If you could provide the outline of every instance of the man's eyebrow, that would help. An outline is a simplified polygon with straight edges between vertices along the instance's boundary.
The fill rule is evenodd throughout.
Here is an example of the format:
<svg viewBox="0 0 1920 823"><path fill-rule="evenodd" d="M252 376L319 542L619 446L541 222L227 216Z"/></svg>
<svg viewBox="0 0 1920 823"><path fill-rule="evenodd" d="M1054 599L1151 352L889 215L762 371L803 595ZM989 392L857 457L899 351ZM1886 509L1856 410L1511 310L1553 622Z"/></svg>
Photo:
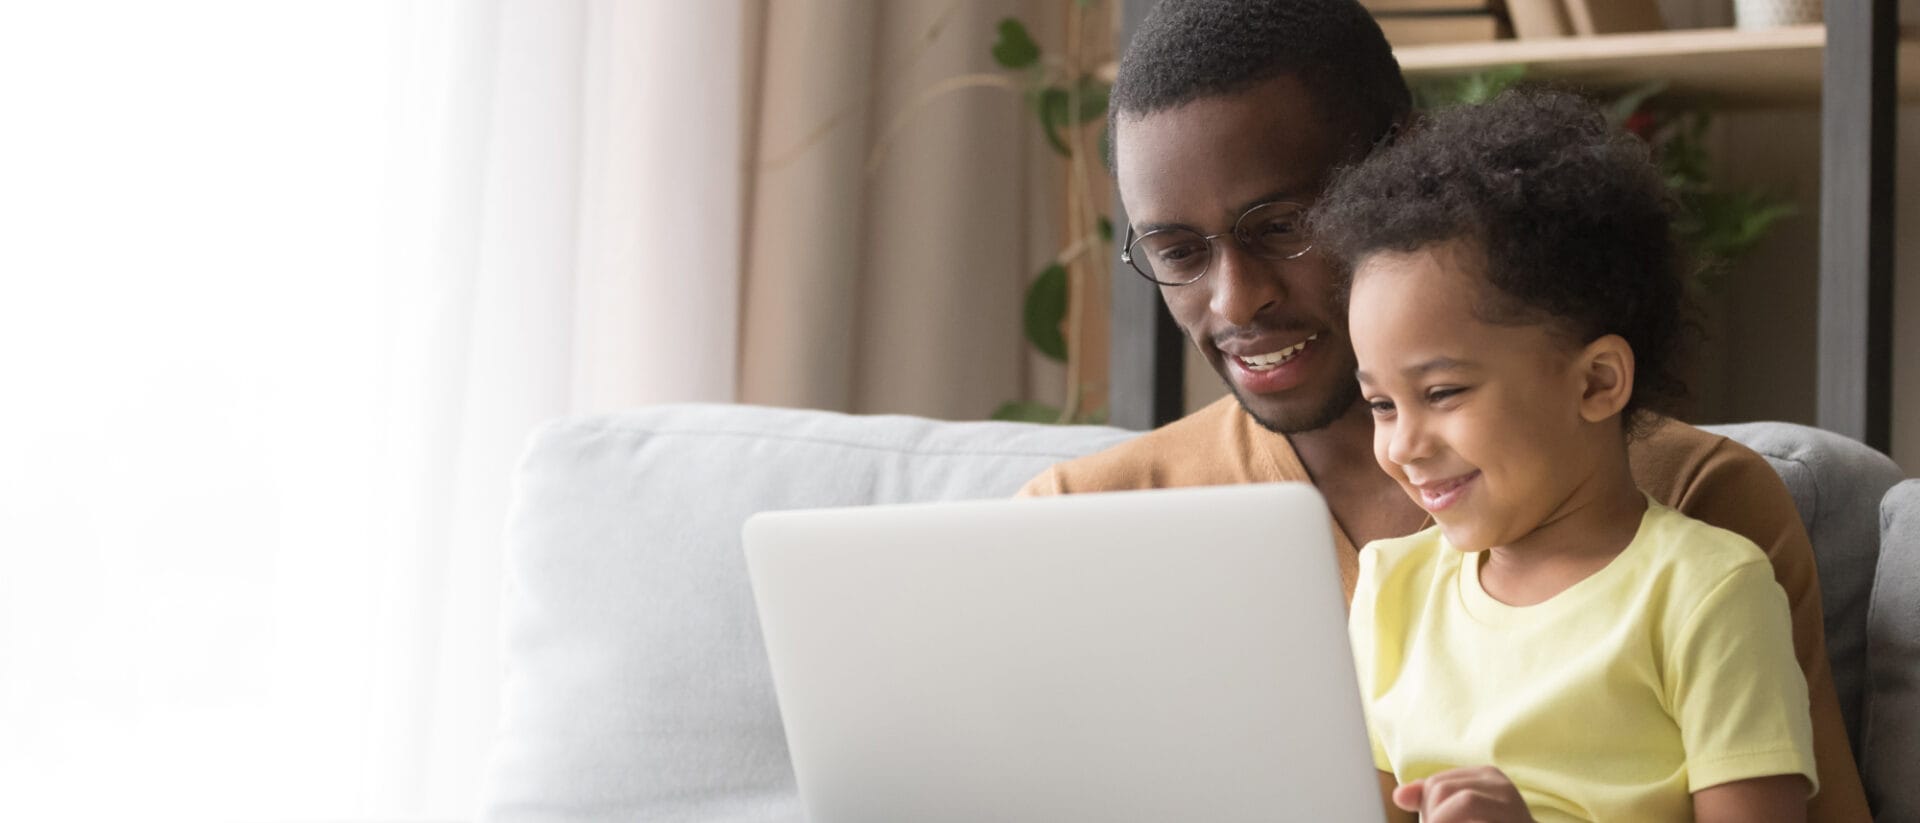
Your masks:
<svg viewBox="0 0 1920 823"><path fill-rule="evenodd" d="M1236 218L1255 207L1269 203L1278 202L1290 202L1305 205L1305 201L1311 196L1311 192L1305 191L1301 186L1292 185L1249 200L1236 207L1235 212Z"/></svg>
<svg viewBox="0 0 1920 823"><path fill-rule="evenodd" d="M1248 200L1236 207L1230 219L1235 219L1257 206L1279 201L1303 203L1310 195L1297 186L1290 186ZM1136 233L1142 235L1152 232L1170 229L1183 229L1203 234L1207 233L1192 224L1172 221L1135 224L1133 228Z"/></svg>

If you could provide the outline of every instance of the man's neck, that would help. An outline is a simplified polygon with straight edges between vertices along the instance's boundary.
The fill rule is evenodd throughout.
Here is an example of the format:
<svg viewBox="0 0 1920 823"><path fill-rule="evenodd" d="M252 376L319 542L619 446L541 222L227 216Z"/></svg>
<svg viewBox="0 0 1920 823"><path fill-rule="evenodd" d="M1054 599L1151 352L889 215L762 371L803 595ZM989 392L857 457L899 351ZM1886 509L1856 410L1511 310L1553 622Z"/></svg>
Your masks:
<svg viewBox="0 0 1920 823"><path fill-rule="evenodd" d="M1350 409L1328 425L1321 428L1287 435L1294 450L1316 485L1326 482L1343 483L1360 474L1386 476L1379 469L1372 454L1373 422L1364 403L1356 402Z"/></svg>
<svg viewBox="0 0 1920 823"><path fill-rule="evenodd" d="M1365 404L1357 401L1349 410L1327 426L1315 430L1286 435L1312 482L1326 499L1335 520L1357 548L1374 539L1403 536L1418 530L1426 523L1426 515L1377 464L1373 454L1373 421Z"/></svg>

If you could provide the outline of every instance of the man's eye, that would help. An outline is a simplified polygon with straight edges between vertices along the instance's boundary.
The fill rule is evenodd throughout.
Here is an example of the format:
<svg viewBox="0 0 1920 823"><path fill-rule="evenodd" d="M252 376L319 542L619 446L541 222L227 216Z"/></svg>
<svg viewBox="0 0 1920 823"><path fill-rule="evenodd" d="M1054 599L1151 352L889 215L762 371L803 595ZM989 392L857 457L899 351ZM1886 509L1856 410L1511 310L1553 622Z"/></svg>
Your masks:
<svg viewBox="0 0 1920 823"><path fill-rule="evenodd" d="M1292 238L1300 232L1298 221L1292 218L1277 218L1262 223L1256 227L1255 235L1264 238Z"/></svg>
<svg viewBox="0 0 1920 823"><path fill-rule="evenodd" d="M1179 244L1166 247L1155 252L1156 259L1165 263L1174 265L1193 262L1195 258L1204 253L1202 248L1189 244Z"/></svg>

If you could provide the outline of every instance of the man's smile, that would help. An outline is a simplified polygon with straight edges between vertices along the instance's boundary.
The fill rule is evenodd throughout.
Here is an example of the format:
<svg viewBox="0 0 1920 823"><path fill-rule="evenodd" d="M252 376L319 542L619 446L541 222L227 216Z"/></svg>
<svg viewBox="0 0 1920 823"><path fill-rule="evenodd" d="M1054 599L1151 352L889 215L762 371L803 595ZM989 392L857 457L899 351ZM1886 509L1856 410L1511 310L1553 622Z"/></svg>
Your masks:
<svg viewBox="0 0 1920 823"><path fill-rule="evenodd" d="M1239 361L1240 365L1251 371L1258 372L1268 371L1291 360L1306 349L1307 345L1320 337L1316 333L1297 343L1264 353L1225 353Z"/></svg>
<svg viewBox="0 0 1920 823"><path fill-rule="evenodd" d="M1218 348L1227 365L1232 381L1243 393L1255 395L1271 394L1292 389L1306 382L1309 369L1316 360L1321 334L1316 333L1304 338L1277 339L1273 338L1253 339Z"/></svg>

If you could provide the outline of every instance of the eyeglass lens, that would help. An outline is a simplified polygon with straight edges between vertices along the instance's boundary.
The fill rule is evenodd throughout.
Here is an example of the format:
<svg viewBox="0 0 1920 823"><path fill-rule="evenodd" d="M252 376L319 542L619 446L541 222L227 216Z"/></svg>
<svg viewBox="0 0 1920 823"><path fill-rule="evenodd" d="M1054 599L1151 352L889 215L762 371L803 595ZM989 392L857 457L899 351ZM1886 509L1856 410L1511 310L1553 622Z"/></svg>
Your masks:
<svg viewBox="0 0 1920 823"><path fill-rule="evenodd" d="M1139 237L1129 248L1130 263L1139 273L1157 282L1172 285L1190 283L1204 275L1209 268L1213 252L1210 238L1188 229L1172 228L1153 231ZM1231 233L1248 253L1271 259L1290 259L1303 253L1310 245L1304 226L1304 209L1296 203L1274 202L1257 206L1244 213Z"/></svg>

